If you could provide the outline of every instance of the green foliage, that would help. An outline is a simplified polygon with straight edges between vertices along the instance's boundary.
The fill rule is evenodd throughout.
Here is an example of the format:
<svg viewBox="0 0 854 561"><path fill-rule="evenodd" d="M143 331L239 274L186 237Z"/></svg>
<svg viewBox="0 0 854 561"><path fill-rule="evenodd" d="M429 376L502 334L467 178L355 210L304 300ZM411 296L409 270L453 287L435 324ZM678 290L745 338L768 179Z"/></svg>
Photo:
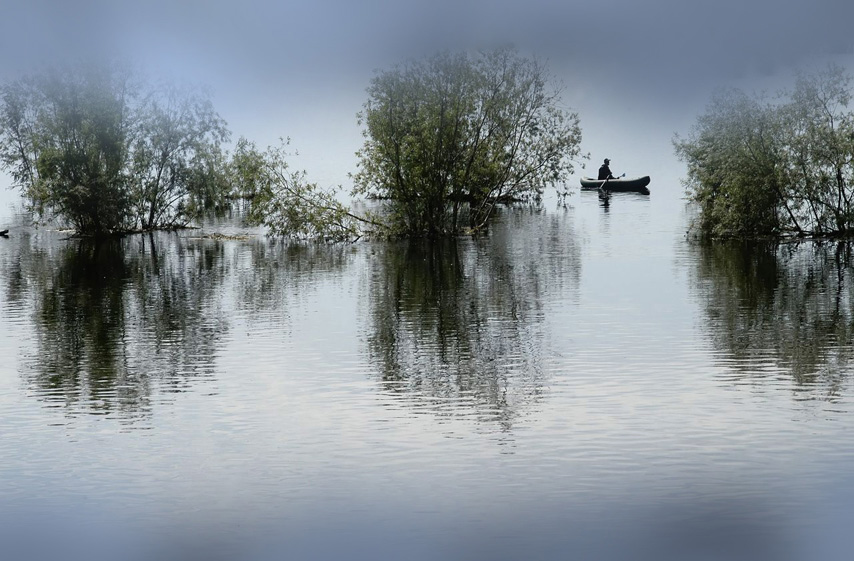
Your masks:
<svg viewBox="0 0 854 561"><path fill-rule="evenodd" d="M150 92L137 109L139 116L137 130L132 147L132 195L134 202L134 214L140 227L147 229L180 223L188 218L187 204L193 203L193 208L201 210L214 206L221 206L227 192L216 167L223 162L220 146L229 136L225 123L216 113L210 100L199 92L166 86Z"/></svg>
<svg viewBox="0 0 854 561"><path fill-rule="evenodd" d="M537 61L521 57L510 49L474 55L442 53L426 60L414 61L376 75L368 89L369 98L358 118L366 126L354 193L388 200L392 225L400 234L435 237L459 232L464 226L477 229L485 225L497 202L539 197L545 187L562 183L573 170L572 159L579 157L580 131L577 115L560 107L558 93L548 87L545 68Z"/></svg>
<svg viewBox="0 0 854 561"><path fill-rule="evenodd" d="M0 111L0 165L11 172L11 176L39 217L61 219L81 234L100 235L136 229L150 229L187 223L191 214L218 202L227 191L216 170L223 160L219 144L229 136L224 124L205 95L172 87L150 88L135 82L131 74L120 67L80 66L61 71L52 71L19 80L3 87Z"/></svg>
<svg viewBox="0 0 854 561"><path fill-rule="evenodd" d="M697 226L702 235L737 237L794 233L801 235L850 233L854 227L853 191L851 185L854 174L854 115L846 109L850 100L849 77L841 68L832 66L817 74L800 76L793 91L783 93L776 104L733 90L718 94L698 121L692 135L686 139L677 137L674 142L676 153L688 166L687 188L690 199L699 205Z"/></svg>
<svg viewBox="0 0 854 561"><path fill-rule="evenodd" d="M779 159L779 144L780 130L774 107L734 89L716 95L704 115L700 117L695 135L688 140L676 139L676 149L679 157L688 164L689 195L699 206L701 231L713 235L753 235L776 231L780 226L780 213L782 202L780 180L776 169Z"/></svg>
<svg viewBox="0 0 854 561"><path fill-rule="evenodd" d="M335 191L323 189L316 184L307 181L305 172L291 170L287 160L289 156L287 140L279 146L260 151L254 143L242 138L238 141L230 166L231 183L236 194L252 201L250 216L255 222L264 224L272 235L297 239L320 239L330 241L350 240L360 236L359 223L370 222L351 213L346 205L336 199Z"/></svg>
<svg viewBox="0 0 854 561"><path fill-rule="evenodd" d="M790 134L786 165L787 177L796 195L795 201L802 215L800 219L812 231L819 233L851 233L854 228L854 210L852 206L854 171L854 113L846 109L850 101L850 76L840 68L832 66L814 76L800 76L792 95L792 101L784 110L785 125Z"/></svg>
<svg viewBox="0 0 854 561"><path fill-rule="evenodd" d="M101 233L121 229L127 224L127 176L124 167L130 131L127 122L129 76L116 70L93 67L82 67L73 71L55 72L26 79L3 89L2 132L0 147L3 165L8 169L36 210L43 214L53 212L64 218L79 232Z"/></svg>

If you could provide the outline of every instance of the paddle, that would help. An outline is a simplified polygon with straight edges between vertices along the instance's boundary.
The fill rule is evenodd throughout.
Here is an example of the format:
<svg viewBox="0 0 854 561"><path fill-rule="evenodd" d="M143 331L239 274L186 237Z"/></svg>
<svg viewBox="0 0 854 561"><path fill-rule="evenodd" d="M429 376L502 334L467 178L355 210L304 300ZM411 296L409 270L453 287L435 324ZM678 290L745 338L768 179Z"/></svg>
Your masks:
<svg viewBox="0 0 854 561"><path fill-rule="evenodd" d="M610 193L604 188L608 181L607 177L599 187L598 192L599 199L605 204L607 205L609 201L610 197Z"/></svg>
<svg viewBox="0 0 854 561"><path fill-rule="evenodd" d="M599 185L599 190L601 191L605 190L605 186L610 179L612 179L613 178L606 178L600 186ZM617 179L625 177L625 173L622 174L622 175L618 177L613 179Z"/></svg>
<svg viewBox="0 0 854 561"><path fill-rule="evenodd" d="M606 205L609 201L610 197L610 193L605 187L608 182L611 178L610 177L605 179L599 187L598 191L599 197ZM625 173L623 173L619 178L625 177ZM617 177L613 179L618 179Z"/></svg>

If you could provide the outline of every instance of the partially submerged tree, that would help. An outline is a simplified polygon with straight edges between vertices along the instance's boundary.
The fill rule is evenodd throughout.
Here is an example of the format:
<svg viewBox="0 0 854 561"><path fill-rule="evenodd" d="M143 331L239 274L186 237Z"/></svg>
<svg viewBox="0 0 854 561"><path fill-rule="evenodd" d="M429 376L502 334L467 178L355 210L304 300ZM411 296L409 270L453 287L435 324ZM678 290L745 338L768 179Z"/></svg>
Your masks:
<svg viewBox="0 0 854 561"><path fill-rule="evenodd" d="M434 237L483 228L498 202L537 199L548 185L561 185L573 170L573 161L579 157L580 130L576 114L561 107L558 92L551 87L543 64L507 49L475 55L443 54L378 74L368 91L370 97L360 117L367 128L353 193L387 199L390 203L383 221L355 214L337 198L337 192L308 182L304 173L288 168L286 146L261 151L241 138L230 161L222 149L229 132L204 93L172 87L151 88L134 83L130 74L117 67L76 68L24 78L3 88L0 110L0 160L40 217L58 216L82 234L97 235L183 225L206 209L223 205L230 195L253 200L253 217L267 225L272 234L298 238L351 239L366 231Z"/></svg>
<svg viewBox="0 0 854 561"><path fill-rule="evenodd" d="M222 159L220 145L229 135L206 95L170 87L153 89L134 82L131 74L118 66L82 65L61 71L52 71L22 79L3 87L0 111L0 164L7 169L39 218L57 217L82 234L101 235L136 229L149 229L185 224L192 214L222 195L211 192L212 186L222 188L223 184L210 181Z"/></svg>
<svg viewBox="0 0 854 561"><path fill-rule="evenodd" d="M200 209L222 204L228 188L214 190L209 188L220 186L217 166L222 167L221 144L230 137L224 121L216 112L209 98L200 92L167 85L152 91L138 107L138 129L132 144L131 176L135 218L139 227L146 229L178 223L188 217L188 207L191 202Z"/></svg>
<svg viewBox="0 0 854 561"><path fill-rule="evenodd" d="M305 172L291 169L288 163L288 141L283 141L278 147L270 147L263 152L253 143L242 137L238 142L230 164L231 183L236 195L251 199L250 217L253 221L266 225L271 235L296 239L320 239L330 241L351 240L360 236L364 226L382 228L381 224L367 217L358 216L350 211L348 206L336 198L336 191L324 189L307 180Z"/></svg>
<svg viewBox="0 0 854 561"><path fill-rule="evenodd" d="M792 197L803 216L801 220L811 231L819 234L832 233L851 233L854 228L854 210L852 206L854 171L854 113L847 109L851 99L850 85L851 77L840 67L832 66L816 74L800 76L791 95L791 102L782 109L787 138L786 161L787 178L792 190Z"/></svg>
<svg viewBox="0 0 854 561"><path fill-rule="evenodd" d="M354 193L387 200L394 229L403 235L435 237L458 232L465 227L476 229L484 226L497 202L539 197L545 187L562 184L573 170L573 160L579 158L580 131L578 115L561 107L559 93L551 87L543 64L520 56L509 48L475 55L442 53L426 60L412 62L377 75L368 90L369 97L359 118L365 129Z"/></svg>
<svg viewBox="0 0 854 561"><path fill-rule="evenodd" d="M850 78L840 67L830 66L825 71L799 77L793 91L783 93L776 104L734 90L718 94L698 121L692 135L685 139L677 137L674 142L676 153L688 166L687 188L689 196L699 207L697 226L701 234L715 236L744 236L789 234L806 235L849 234L854 232L854 186L854 114L846 108L850 100Z"/></svg>
<svg viewBox="0 0 854 561"><path fill-rule="evenodd" d="M781 156L780 122L775 107L760 99L751 98L737 90L727 90L716 95L698 122L694 135L686 140L677 137L675 144L678 156L687 163L689 196L699 205L699 226L704 233L715 235L756 235L780 229L785 200L779 167Z"/></svg>
<svg viewBox="0 0 854 561"><path fill-rule="evenodd" d="M132 134L129 76L115 69L88 66L61 72L54 72L23 79L3 89L2 124L0 131L0 160L36 211L42 215L55 214L67 220L77 231L98 234L122 229L127 226L127 177L125 164L128 156L128 144Z"/></svg>

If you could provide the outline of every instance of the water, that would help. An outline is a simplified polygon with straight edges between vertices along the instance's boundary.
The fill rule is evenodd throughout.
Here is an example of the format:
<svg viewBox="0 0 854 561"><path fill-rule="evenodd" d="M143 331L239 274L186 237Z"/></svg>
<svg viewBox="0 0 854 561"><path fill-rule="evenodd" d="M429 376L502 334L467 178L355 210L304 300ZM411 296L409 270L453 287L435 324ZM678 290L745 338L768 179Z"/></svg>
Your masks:
<svg viewBox="0 0 854 561"><path fill-rule="evenodd" d="M235 218L183 233L138 236L96 246L20 225L0 245L0 528L7 558L173 559L846 559L852 543L846 522L854 506L851 363L854 333L850 249L832 244L696 244L684 239L686 216L677 196L655 195L616 195L606 209L594 194L576 193L564 207L549 199L541 209L503 209L488 236L436 244L363 242L350 245L290 247L269 242Z"/></svg>

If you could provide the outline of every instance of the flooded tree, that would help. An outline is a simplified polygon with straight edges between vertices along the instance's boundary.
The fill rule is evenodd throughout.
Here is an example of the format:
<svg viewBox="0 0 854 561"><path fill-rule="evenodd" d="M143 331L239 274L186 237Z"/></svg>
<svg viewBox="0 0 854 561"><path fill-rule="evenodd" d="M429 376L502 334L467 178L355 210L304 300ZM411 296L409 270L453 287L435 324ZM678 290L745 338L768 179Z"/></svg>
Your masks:
<svg viewBox="0 0 854 561"><path fill-rule="evenodd" d="M691 136L675 139L676 154L688 165L687 187L689 196L699 207L697 226L700 233L708 236L803 235L837 235L854 233L854 113L847 109L851 99L850 76L839 67L832 66L821 72L799 77L793 91L783 93L775 103L734 89L718 94L698 121Z"/></svg>
<svg viewBox="0 0 854 561"><path fill-rule="evenodd" d="M305 172L292 169L288 162L288 141L261 151L253 142L241 138L238 142L229 165L230 180L235 195L251 201L249 216L251 220L265 225L271 235L296 239L320 239L330 241L341 241L360 237L363 226L383 227L368 217L359 216L350 211L349 207L336 198L337 191L333 189L327 190L308 180Z"/></svg>
<svg viewBox="0 0 854 561"><path fill-rule="evenodd" d="M148 230L165 225L179 224L191 216L191 210L199 211L223 203L229 188L224 171L224 161L220 146L229 136L224 120L216 113L210 100L200 92L167 85L150 92L137 109L137 127L131 147L130 175L133 201L132 214L136 226Z"/></svg>
<svg viewBox="0 0 854 561"><path fill-rule="evenodd" d="M699 208L698 230L707 235L738 235L745 236L782 231L788 226L781 223L787 198L779 165L782 158L781 122L775 107L737 90L729 90L717 94L701 117L691 138L676 140L676 152L688 167L687 184L690 198Z"/></svg>
<svg viewBox="0 0 854 561"><path fill-rule="evenodd" d="M359 154L359 171L355 175L355 194L387 200L393 227L403 235L436 237L485 226L497 202L538 197L545 187L562 184L573 170L573 160L578 158L581 133L577 114L562 108L558 91L550 85L545 67L538 61L522 57L510 49L473 55L444 53L425 60L414 61L377 74L368 89L369 98L359 116L364 128L365 143Z"/></svg>
<svg viewBox="0 0 854 561"><path fill-rule="evenodd" d="M99 234L123 229L128 226L128 179L125 169L132 132L130 110L132 90L128 75L113 69L98 67L83 67L70 71L56 71L26 78L3 88L0 112L0 160L38 215L56 214L80 232Z"/></svg>
<svg viewBox="0 0 854 561"><path fill-rule="evenodd" d="M155 88L144 84L120 66L81 65L26 77L3 87L0 108L0 163L11 175L33 210L40 218L56 218L83 234L96 236L137 229L151 229L185 224L201 207L210 206L212 198L223 197L227 191L212 192L211 187L225 187L217 181L216 167L221 160L220 145L229 134L205 93L168 86Z"/></svg>

